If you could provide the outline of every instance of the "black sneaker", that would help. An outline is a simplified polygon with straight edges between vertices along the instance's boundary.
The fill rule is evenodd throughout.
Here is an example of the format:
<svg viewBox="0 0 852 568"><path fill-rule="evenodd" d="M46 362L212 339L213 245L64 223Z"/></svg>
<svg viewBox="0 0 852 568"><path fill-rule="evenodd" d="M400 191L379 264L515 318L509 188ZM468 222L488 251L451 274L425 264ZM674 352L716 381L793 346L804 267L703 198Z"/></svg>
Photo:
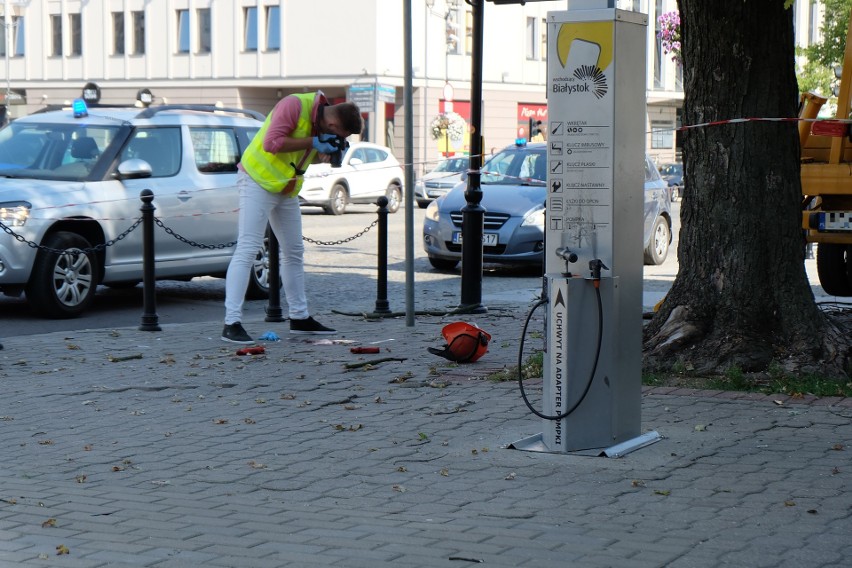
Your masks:
<svg viewBox="0 0 852 568"><path fill-rule="evenodd" d="M229 325L225 324L222 334L221 339L227 342L243 344L253 344L254 340L249 336L242 326L240 322L237 322Z"/></svg>
<svg viewBox="0 0 852 568"><path fill-rule="evenodd" d="M310 334L315 335L324 335L335 334L336 330L324 326L311 317L304 319L290 319L290 334L301 334L306 335Z"/></svg>

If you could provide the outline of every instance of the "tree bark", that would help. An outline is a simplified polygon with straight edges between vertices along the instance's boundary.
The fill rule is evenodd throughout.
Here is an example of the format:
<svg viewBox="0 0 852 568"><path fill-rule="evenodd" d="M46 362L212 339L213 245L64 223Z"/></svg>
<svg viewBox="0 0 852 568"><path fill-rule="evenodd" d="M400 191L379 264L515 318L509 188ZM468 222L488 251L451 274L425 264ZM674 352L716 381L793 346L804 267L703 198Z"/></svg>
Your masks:
<svg viewBox="0 0 852 568"><path fill-rule="evenodd" d="M646 328L644 338L645 367L652 371L671 370L674 364L698 373L722 374L735 367L745 372L763 372L778 364L789 372L812 372L839 378L849 376L849 340L816 306L804 267L804 243L801 228L801 193L797 123L752 121L687 129L683 137L685 189L681 205L682 225L678 249L679 273L662 306ZM729 119L796 117L798 96L794 60L793 10L785 9L781 0L679 0L685 92L683 124L692 125Z"/></svg>

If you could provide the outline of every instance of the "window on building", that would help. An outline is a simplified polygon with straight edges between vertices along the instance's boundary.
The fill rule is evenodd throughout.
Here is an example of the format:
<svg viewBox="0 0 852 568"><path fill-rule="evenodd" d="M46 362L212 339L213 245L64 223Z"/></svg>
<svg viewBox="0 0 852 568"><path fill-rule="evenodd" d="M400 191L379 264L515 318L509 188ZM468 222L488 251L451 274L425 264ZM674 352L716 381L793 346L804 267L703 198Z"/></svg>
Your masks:
<svg viewBox="0 0 852 568"><path fill-rule="evenodd" d="M538 48L538 44L539 38L536 32L536 18L532 17L526 17L526 33L525 35L526 39L525 43L526 47L526 59L531 60L536 59L536 52Z"/></svg>
<svg viewBox="0 0 852 568"><path fill-rule="evenodd" d="M211 11L209 8L197 9L198 43L198 48L197 53L211 53Z"/></svg>
<svg viewBox="0 0 852 568"><path fill-rule="evenodd" d="M246 7L243 9L244 19L244 51L251 52L257 51L258 47L258 32L257 11L256 7Z"/></svg>
<svg viewBox="0 0 852 568"><path fill-rule="evenodd" d="M540 56L542 61L547 61L547 23L546 19L542 19L540 23L540 35L541 39L540 48Z"/></svg>
<svg viewBox="0 0 852 568"><path fill-rule="evenodd" d="M820 19L820 2L811 2L810 9L807 39L808 45L811 45L818 40L818 35L821 24Z"/></svg>
<svg viewBox="0 0 852 568"><path fill-rule="evenodd" d="M70 36L70 56L82 56L82 21L80 13L68 13Z"/></svg>
<svg viewBox="0 0 852 568"><path fill-rule="evenodd" d="M188 53L190 50L190 29L189 14L188 10L177 10L178 34L178 53Z"/></svg>
<svg viewBox="0 0 852 568"><path fill-rule="evenodd" d="M280 6L266 6L266 46L268 51L276 51L280 50L281 44L280 17Z"/></svg>
<svg viewBox="0 0 852 568"><path fill-rule="evenodd" d="M5 57L6 53L6 26L2 24L6 23L1 21L0 22L0 56Z"/></svg>
<svg viewBox="0 0 852 568"><path fill-rule="evenodd" d="M133 11L131 14L133 30L133 36L132 40L133 50L133 54L137 55L141 55L145 53L145 11Z"/></svg>
<svg viewBox="0 0 852 568"><path fill-rule="evenodd" d="M458 10L449 10L449 8L445 18L445 40L447 53L452 54L461 54L461 49L459 35L460 34L458 22Z"/></svg>
<svg viewBox="0 0 852 568"><path fill-rule="evenodd" d="M663 81L662 76L663 53L662 48L662 40L660 39L661 25L658 19L655 18L655 40L653 65L654 73L654 88L662 88ZM663 12L662 0L656 0L656 14L662 14Z"/></svg>
<svg viewBox="0 0 852 568"><path fill-rule="evenodd" d="M124 12L112 12L113 46L113 55L123 55L125 52Z"/></svg>
<svg viewBox="0 0 852 568"><path fill-rule="evenodd" d="M464 25L465 54L472 55L473 49L473 20L472 11L468 10L464 10L464 16L465 20Z"/></svg>
<svg viewBox="0 0 852 568"><path fill-rule="evenodd" d="M673 133L674 129L672 123L665 121L651 121L651 149L669 149L673 148Z"/></svg>
<svg viewBox="0 0 852 568"><path fill-rule="evenodd" d="M51 56L62 56L63 52L62 37L62 19L61 15L55 14L50 15L51 35L52 40L51 51Z"/></svg>
<svg viewBox="0 0 852 568"><path fill-rule="evenodd" d="M13 16L12 22L13 28L13 37L12 37L14 48L13 56L25 56L25 20L23 16Z"/></svg>

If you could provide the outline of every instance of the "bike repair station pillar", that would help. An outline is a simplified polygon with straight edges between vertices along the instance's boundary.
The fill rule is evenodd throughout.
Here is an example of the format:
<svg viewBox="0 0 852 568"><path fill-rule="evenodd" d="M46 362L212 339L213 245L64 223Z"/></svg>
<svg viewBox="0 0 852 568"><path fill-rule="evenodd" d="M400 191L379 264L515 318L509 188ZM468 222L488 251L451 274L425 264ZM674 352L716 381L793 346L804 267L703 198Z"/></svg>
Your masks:
<svg viewBox="0 0 852 568"><path fill-rule="evenodd" d="M621 455L660 439L656 432L641 435L641 363L645 126L647 14L611 8L612 0L568 0L568 11L549 12L547 20L548 102L547 149L548 165L545 239L546 343L543 380L543 432L511 444L516 449L560 453L600 449L599 455Z"/></svg>

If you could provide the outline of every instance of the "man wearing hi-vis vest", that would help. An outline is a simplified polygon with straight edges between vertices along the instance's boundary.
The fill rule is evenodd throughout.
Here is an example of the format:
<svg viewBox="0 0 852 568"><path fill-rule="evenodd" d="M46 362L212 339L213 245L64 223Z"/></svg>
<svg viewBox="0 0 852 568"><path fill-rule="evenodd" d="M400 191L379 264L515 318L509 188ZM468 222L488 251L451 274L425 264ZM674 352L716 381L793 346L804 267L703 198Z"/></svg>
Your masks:
<svg viewBox="0 0 852 568"><path fill-rule="evenodd" d="M335 330L322 325L309 315L305 289L303 260L302 223L298 194L302 186L305 171L312 162L329 162L333 153L340 148L335 143L353 134L361 134L362 120L359 108L351 102L329 105L325 95L319 92L288 95L279 101L270 113L242 156L237 183L240 193L238 235L237 244L226 275L225 316L222 340L235 343L249 344L254 342L241 324L243 304L254 260L263 243L265 230L268 222L280 245L282 257L282 286L288 303L291 334L334 334Z"/></svg>

